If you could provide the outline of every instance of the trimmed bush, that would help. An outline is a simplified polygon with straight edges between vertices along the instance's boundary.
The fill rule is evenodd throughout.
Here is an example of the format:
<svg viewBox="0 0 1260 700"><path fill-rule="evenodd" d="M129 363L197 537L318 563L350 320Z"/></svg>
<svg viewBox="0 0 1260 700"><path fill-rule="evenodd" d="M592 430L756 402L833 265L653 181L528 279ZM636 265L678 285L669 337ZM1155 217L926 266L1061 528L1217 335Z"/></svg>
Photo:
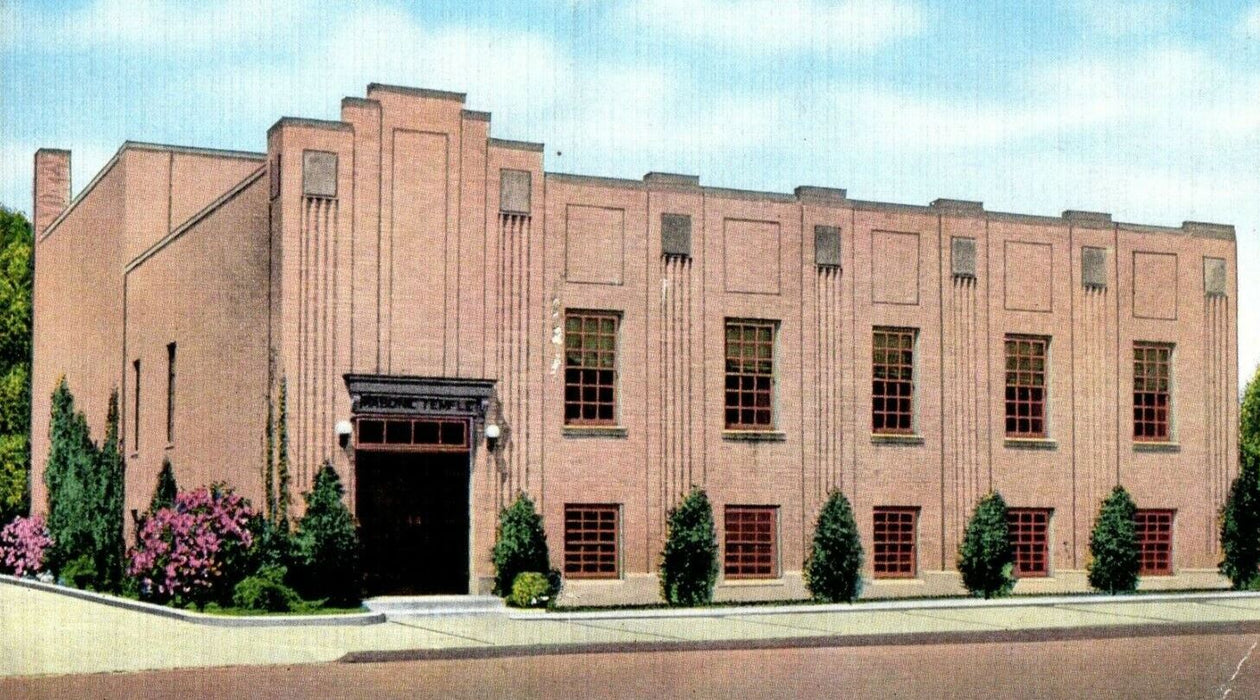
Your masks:
<svg viewBox="0 0 1260 700"><path fill-rule="evenodd" d="M508 605L524 608L535 607L546 607L550 601L551 584L545 575L539 572L524 572L515 577L510 594L507 598Z"/></svg>
<svg viewBox="0 0 1260 700"><path fill-rule="evenodd" d="M536 510L534 502L522 491L512 504L500 512L495 544L492 553L492 560L495 567L494 594L503 597L509 596L517 576L525 572L545 572L549 582L549 594L555 596L560 590L559 572L551 567L547 541L542 519Z"/></svg>
<svg viewBox="0 0 1260 700"><path fill-rule="evenodd" d="M306 510L299 522L293 545L295 564L294 583L304 597L326 599L329 605L348 607L358 605L360 601L359 542L353 518L343 500L344 490L336 471L329 462L325 462L316 475L313 489L304 495ZM275 529L273 537L282 538L286 536L282 519Z"/></svg>
<svg viewBox="0 0 1260 700"><path fill-rule="evenodd" d="M1220 517L1220 538L1224 557L1219 566L1220 573L1230 579L1234 588L1240 590L1248 590L1255 584L1260 583L1260 453L1243 444L1240 450L1240 472L1231 485L1227 499L1222 507Z"/></svg>
<svg viewBox="0 0 1260 700"><path fill-rule="evenodd" d="M241 580L234 588L232 599L234 605L247 610L271 612L288 612L297 609L302 602L297 592L283 583L288 570L282 566L269 565L263 567L255 574Z"/></svg>
<svg viewBox="0 0 1260 700"><path fill-rule="evenodd" d="M179 494L173 508L163 508L144 521L139 530L135 547L129 553L128 574L139 579L139 594L144 599L184 606L228 599L234 586L243 576L248 563L247 555L254 538L249 526L254 515L247 501L222 483Z"/></svg>
<svg viewBox="0 0 1260 700"><path fill-rule="evenodd" d="M718 549L711 505L704 490L694 486L689 494L668 514L667 539L661 556L660 577L663 597L668 604L675 606L693 606L711 603L718 570Z"/></svg>
<svg viewBox="0 0 1260 700"><path fill-rule="evenodd" d="M66 563L59 573L60 584L86 590L96 590L95 584L98 578L98 573L93 558L89 555L83 554Z"/></svg>
<svg viewBox="0 0 1260 700"><path fill-rule="evenodd" d="M171 462L168 458L164 458L162 464L147 513L154 513L163 508L173 507L178 491L177 485Z"/></svg>
<svg viewBox="0 0 1260 700"><path fill-rule="evenodd" d="M1138 587L1139 553L1136 528L1136 506L1127 491L1118 484L1103 502L1091 533L1089 546L1092 559L1088 566L1088 579L1091 586L1097 590L1113 594L1133 592Z"/></svg>
<svg viewBox="0 0 1260 700"><path fill-rule="evenodd" d="M850 602L857 598L862 588L861 570L863 563L863 551L858 530L851 507L846 497L839 490L832 490L818 516L815 527L812 547L804 566L804 580L813 600L821 602Z"/></svg>
<svg viewBox="0 0 1260 700"><path fill-rule="evenodd" d="M1014 586L1014 552L1010 543L1007 516L1007 506L999 493L991 492L979 501L967 526L963 540L960 544L957 565L964 585L971 594L986 599L1008 595Z"/></svg>
<svg viewBox="0 0 1260 700"><path fill-rule="evenodd" d="M0 571L21 577L37 574L43 570L45 553L52 543L42 516L36 516L29 518L17 517L0 531Z"/></svg>

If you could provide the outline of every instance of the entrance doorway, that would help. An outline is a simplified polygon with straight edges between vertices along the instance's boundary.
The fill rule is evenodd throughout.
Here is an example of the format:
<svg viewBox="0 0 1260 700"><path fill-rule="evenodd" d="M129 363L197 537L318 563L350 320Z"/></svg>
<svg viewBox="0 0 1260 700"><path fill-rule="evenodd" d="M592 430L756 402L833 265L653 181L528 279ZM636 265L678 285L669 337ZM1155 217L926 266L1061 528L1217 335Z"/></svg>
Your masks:
<svg viewBox="0 0 1260 700"><path fill-rule="evenodd" d="M468 594L469 588L469 452L379 451L361 449L356 452L356 511L360 524L365 592L371 595Z"/></svg>

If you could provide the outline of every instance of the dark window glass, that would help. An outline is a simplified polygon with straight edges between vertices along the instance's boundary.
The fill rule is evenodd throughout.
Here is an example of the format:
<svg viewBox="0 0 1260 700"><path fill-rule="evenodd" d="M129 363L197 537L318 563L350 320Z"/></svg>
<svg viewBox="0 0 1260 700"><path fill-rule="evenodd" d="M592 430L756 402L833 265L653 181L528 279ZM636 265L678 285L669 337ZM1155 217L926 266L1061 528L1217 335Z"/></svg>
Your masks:
<svg viewBox="0 0 1260 700"><path fill-rule="evenodd" d="M1015 565L1015 573L1017 577L1043 577L1049 575L1048 560L1048 525L1051 513L1050 509L1012 508L1008 510L1008 523L1010 540L1014 549Z"/></svg>
<svg viewBox="0 0 1260 700"><path fill-rule="evenodd" d="M567 312L565 320L565 392L564 407L566 424L605 425L615 424L616 418L615 412L616 360L618 317L614 312Z"/></svg>
<svg viewBox="0 0 1260 700"><path fill-rule="evenodd" d="M1045 410L1047 350L1048 341L1044 338L1009 337L1005 340L1006 370L1006 436L1011 437L1026 437L1039 438L1046 437Z"/></svg>
<svg viewBox="0 0 1260 700"><path fill-rule="evenodd" d="M1172 349L1169 345L1139 342L1134 344L1133 434L1135 441L1166 441L1170 439L1169 425L1171 370L1171 355Z"/></svg>
<svg viewBox="0 0 1260 700"><path fill-rule="evenodd" d="M777 574L776 540L777 536L777 506L727 506L725 510L725 541L724 570L726 578L775 578Z"/></svg>
<svg viewBox="0 0 1260 700"><path fill-rule="evenodd" d="M916 576L917 508L897 507L875 507L873 515L873 572L878 577L901 578L912 578Z"/></svg>
<svg viewBox="0 0 1260 700"><path fill-rule="evenodd" d="M725 424L728 429L767 430L774 428L773 403L774 352L775 323L771 321L728 321L726 325L725 356Z"/></svg>
<svg viewBox="0 0 1260 700"><path fill-rule="evenodd" d="M1172 575L1172 545L1174 512L1170 510L1138 509L1135 515L1135 522L1139 547L1139 575Z"/></svg>
<svg viewBox="0 0 1260 700"><path fill-rule="evenodd" d="M567 578L616 578L619 574L618 563L619 505L566 504L564 527L564 571Z"/></svg>
<svg viewBox="0 0 1260 700"><path fill-rule="evenodd" d="M872 429L875 434L908 434L913 432L913 400L914 388L913 375L915 339L916 331L912 329L876 328L873 333Z"/></svg>

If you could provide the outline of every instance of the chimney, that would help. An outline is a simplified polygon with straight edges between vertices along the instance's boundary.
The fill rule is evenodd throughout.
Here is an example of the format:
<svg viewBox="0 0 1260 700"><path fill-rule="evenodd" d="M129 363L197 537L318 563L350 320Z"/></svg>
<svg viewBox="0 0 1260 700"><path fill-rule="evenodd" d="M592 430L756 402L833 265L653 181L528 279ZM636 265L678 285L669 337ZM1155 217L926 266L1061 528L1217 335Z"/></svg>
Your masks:
<svg viewBox="0 0 1260 700"><path fill-rule="evenodd" d="M34 236L38 239L48 227L68 206L70 202L71 175L70 164L71 153L67 150L42 148L36 151L34 159L33 218Z"/></svg>

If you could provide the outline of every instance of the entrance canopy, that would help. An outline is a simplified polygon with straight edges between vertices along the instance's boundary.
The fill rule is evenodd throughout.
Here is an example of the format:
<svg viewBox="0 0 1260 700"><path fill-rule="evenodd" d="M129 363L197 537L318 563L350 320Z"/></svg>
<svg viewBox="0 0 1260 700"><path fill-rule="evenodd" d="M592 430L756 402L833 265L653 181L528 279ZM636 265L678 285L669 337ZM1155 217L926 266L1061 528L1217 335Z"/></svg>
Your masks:
<svg viewBox="0 0 1260 700"><path fill-rule="evenodd" d="M346 374L344 379L352 401L352 411L356 414L381 414L444 416L471 418L478 422L483 419L494 391L494 380L386 375Z"/></svg>

